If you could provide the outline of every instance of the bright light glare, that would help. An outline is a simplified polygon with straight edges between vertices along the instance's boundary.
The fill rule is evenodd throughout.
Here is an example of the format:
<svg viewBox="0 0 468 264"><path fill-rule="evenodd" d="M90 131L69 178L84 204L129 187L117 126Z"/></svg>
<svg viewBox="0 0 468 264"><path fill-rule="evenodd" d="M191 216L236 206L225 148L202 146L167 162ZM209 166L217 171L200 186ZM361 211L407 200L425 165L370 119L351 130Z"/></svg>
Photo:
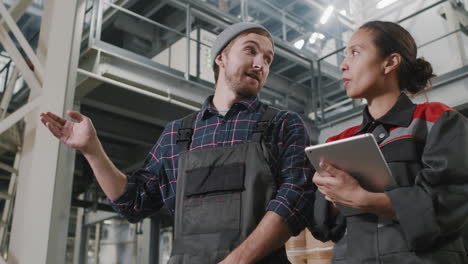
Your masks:
<svg viewBox="0 0 468 264"><path fill-rule="evenodd" d="M309 39L309 43L312 44L313 44L317 41L315 40L322 39L325 37L323 34L316 32L314 32Z"/></svg>
<svg viewBox="0 0 468 264"><path fill-rule="evenodd" d="M376 9L381 9L386 7L396 2L397 1L399 0L383 0L379 2L378 2L376 7L378 8Z"/></svg>
<svg viewBox="0 0 468 264"><path fill-rule="evenodd" d="M347 15L346 10L341 10L339 13L345 16Z"/></svg>
<svg viewBox="0 0 468 264"><path fill-rule="evenodd" d="M305 42L304 39L300 39L302 40L299 40L294 43L294 47L298 49L301 49L303 46Z"/></svg>
<svg viewBox="0 0 468 264"><path fill-rule="evenodd" d="M320 23L323 24L325 24L327 22L331 15L334 9L335 8L331 5L329 6L328 6L324 12L324 13L320 19Z"/></svg>

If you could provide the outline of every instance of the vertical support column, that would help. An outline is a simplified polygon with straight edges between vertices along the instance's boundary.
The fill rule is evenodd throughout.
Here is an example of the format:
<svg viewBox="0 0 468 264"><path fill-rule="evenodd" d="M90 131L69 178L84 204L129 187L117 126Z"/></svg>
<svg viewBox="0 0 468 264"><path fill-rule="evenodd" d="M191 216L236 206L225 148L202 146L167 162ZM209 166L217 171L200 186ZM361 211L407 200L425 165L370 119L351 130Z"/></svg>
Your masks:
<svg viewBox="0 0 468 264"><path fill-rule="evenodd" d="M317 106L317 88L318 90L316 79L317 81L317 76L315 71L314 68L314 61L310 61L310 72L311 76L310 89L310 95L311 97L309 101L310 106L308 107L310 112L308 115L309 119L312 115L313 116L315 126L316 125L318 125Z"/></svg>
<svg viewBox="0 0 468 264"><path fill-rule="evenodd" d="M287 42L287 33L286 16L286 12L284 11L282 11L282 37L283 41Z"/></svg>
<svg viewBox="0 0 468 264"><path fill-rule="evenodd" d="M98 0L93 0L92 3L92 11L90 27L89 31L88 42L88 47L92 47L94 45L96 36L96 26L97 22L98 8L99 4Z"/></svg>
<svg viewBox="0 0 468 264"><path fill-rule="evenodd" d="M247 20L247 0L241 0L241 18L242 22L246 22Z"/></svg>
<svg viewBox="0 0 468 264"><path fill-rule="evenodd" d="M202 29L198 28L196 34L197 32L196 55L196 76L199 80L200 79L201 67L200 57L201 55L201 30Z"/></svg>
<svg viewBox="0 0 468 264"><path fill-rule="evenodd" d="M61 115L67 110L73 107L74 90L75 86L81 36L85 5L84 0L69 1L55 0L49 0L45 3L38 49L39 57L45 67L43 86L41 90L41 104L26 117L26 123L22 153L22 157L19 168L18 184L8 258L8 264L24 264L28 263L43 264L62 264L65 260L72 188L75 152L61 144L42 126L38 127L38 117L40 112L51 111ZM38 95L30 95L34 98Z"/></svg>
<svg viewBox="0 0 468 264"><path fill-rule="evenodd" d="M95 33L94 39L95 43L97 41L101 41L102 26L103 16L103 6L104 0L95 0L94 3L97 6L93 6L93 8L97 8L97 13Z"/></svg>
<svg viewBox="0 0 468 264"><path fill-rule="evenodd" d="M249 0L242 0L245 1L244 8L245 21L250 22L251 18L249 18Z"/></svg>
<svg viewBox="0 0 468 264"><path fill-rule="evenodd" d="M86 210L82 208L78 208L77 211L77 219L75 233L75 238L74 253L73 264L86 264L87 262L87 245L89 238L88 226L84 224L84 210Z"/></svg>
<svg viewBox="0 0 468 264"><path fill-rule="evenodd" d="M94 260L94 264L99 264L100 262L99 255L100 257L100 250L101 236L101 232L102 222L98 222L95 226L95 242L94 240L95 245Z"/></svg>
<svg viewBox="0 0 468 264"><path fill-rule="evenodd" d="M153 217L150 222L150 226L149 227L151 231L149 234L150 239L149 248L153 250L149 250L149 264L160 264L159 260L160 258L160 242L159 244L160 238L160 219L158 218Z"/></svg>
<svg viewBox="0 0 468 264"><path fill-rule="evenodd" d="M159 240L159 221L149 218L145 218L141 223L141 233L138 233L136 246L137 248L137 262L135 263L142 264L154 264L158 263Z"/></svg>
<svg viewBox="0 0 468 264"><path fill-rule="evenodd" d="M137 231L135 249L136 247L136 254L137 258L136 263L140 264L148 264L150 255L149 256L150 250L155 250L148 246L150 245L151 219L147 218L141 222L139 228L138 226L136 227L141 229L141 233Z"/></svg>
<svg viewBox="0 0 468 264"><path fill-rule="evenodd" d="M326 123L326 121L324 109L325 108L324 105L325 103L322 88L322 82L321 63L323 61L319 60L317 62L317 77L318 75L317 82L317 88L320 105L321 117L322 118L320 122L317 123L320 124ZM318 116L316 116L316 120L319 121Z"/></svg>
<svg viewBox="0 0 468 264"><path fill-rule="evenodd" d="M191 37L191 8L190 4L187 4L185 8L186 8L186 36L187 40L186 45L187 45L186 50L187 54L186 61L185 75L185 79L188 80L190 79L190 59L191 55L190 51Z"/></svg>

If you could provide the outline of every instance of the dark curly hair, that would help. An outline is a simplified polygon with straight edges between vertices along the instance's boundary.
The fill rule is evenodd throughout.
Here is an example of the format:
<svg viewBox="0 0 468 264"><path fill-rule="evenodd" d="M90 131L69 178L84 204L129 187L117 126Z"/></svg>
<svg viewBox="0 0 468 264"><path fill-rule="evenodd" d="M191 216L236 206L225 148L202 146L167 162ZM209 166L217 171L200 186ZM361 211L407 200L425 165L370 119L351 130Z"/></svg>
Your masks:
<svg viewBox="0 0 468 264"><path fill-rule="evenodd" d="M382 57L386 57L393 53L397 53L401 55L402 59L398 72L398 81L401 90L405 90L414 95L430 87L431 79L436 76L433 72L432 65L423 58L417 58L417 47L414 39L408 31L396 23L381 21L370 21L361 26L360 29L370 30L373 34L374 42Z"/></svg>

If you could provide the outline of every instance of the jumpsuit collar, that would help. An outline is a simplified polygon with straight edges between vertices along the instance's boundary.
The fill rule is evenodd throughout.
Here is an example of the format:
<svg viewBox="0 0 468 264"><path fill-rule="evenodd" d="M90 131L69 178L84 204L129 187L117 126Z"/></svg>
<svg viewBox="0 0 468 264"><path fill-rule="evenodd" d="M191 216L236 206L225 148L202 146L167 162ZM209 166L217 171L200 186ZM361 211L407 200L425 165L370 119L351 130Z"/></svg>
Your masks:
<svg viewBox="0 0 468 264"><path fill-rule="evenodd" d="M406 94L402 92L394 106L384 115L376 120L370 115L367 105L363 112L363 121L359 129L356 134L362 133L368 130L371 125L380 124L393 126L408 127L411 122L413 118L413 114L416 108L416 104L413 103Z"/></svg>

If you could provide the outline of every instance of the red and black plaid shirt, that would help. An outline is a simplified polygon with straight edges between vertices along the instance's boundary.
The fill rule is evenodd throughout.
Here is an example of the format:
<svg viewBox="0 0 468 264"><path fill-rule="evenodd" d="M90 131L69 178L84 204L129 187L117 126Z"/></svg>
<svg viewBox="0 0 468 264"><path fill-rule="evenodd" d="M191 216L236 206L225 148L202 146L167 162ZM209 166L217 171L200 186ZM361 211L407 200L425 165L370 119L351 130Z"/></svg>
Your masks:
<svg viewBox="0 0 468 264"><path fill-rule="evenodd" d="M280 111L274 118L270 142L267 142L272 152L280 162L276 175L279 188L275 198L269 202L267 210L276 212L286 220L295 235L307 225L306 211L312 208L315 188L311 180L314 170L305 155L304 148L311 144L303 121L297 113L286 111ZM177 120L168 124L159 139L146 158L144 166L129 177L128 185L124 193L111 203L115 210L130 221L135 222L157 211L164 205L174 214L177 181L179 148L176 144L176 136L182 120ZM205 102L195 121L193 137L190 150L236 145L250 140L254 128L261 115L262 104L257 97L249 98L234 104L224 117L211 107L212 95Z"/></svg>

